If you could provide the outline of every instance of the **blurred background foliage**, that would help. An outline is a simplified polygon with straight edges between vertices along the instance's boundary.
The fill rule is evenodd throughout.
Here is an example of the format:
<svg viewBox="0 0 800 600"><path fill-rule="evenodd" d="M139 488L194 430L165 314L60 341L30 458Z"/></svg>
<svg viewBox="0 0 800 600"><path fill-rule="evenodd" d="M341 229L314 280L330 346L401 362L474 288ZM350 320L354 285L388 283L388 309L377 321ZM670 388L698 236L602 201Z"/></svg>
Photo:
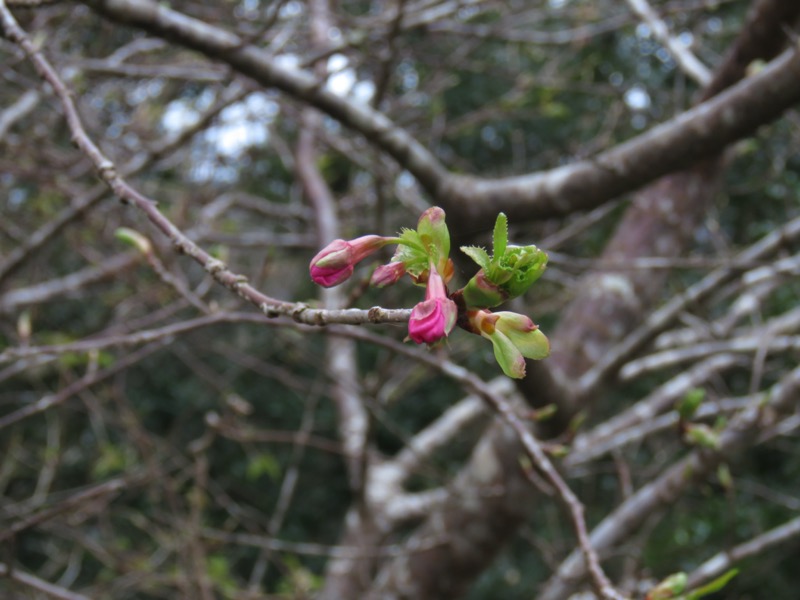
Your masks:
<svg viewBox="0 0 800 600"><path fill-rule="evenodd" d="M7 525L57 503L85 487L123 477L129 486L4 540L0 559L95 598L188 598L188 578L203 577L216 598L308 597L320 584L326 557L294 546L273 551L219 539L220 532L261 532L291 543L335 545L350 501L319 335L259 323L222 323L144 345L0 364L0 414L8 414L102 369L109 376L53 408L0 430L0 515ZM588 157L686 109L697 91L649 31L617 1L474 2L385 42L385 2L337 2L331 86L369 103L382 76L389 78L378 107L437 154L454 171L485 175L520 174ZM317 250L312 217L295 177L294 155L300 104L269 90L256 90L219 112L189 139L161 156L157 149L245 83L190 51L105 22L82 6L66 3L16 13L71 85L91 133L120 165L155 152L147 167L131 178L173 221L270 296L314 302L319 294L306 275L308 260ZM235 311L242 303L172 251L134 210L108 196L0 278L0 347L53 344L149 329L199 316L199 312L140 257L89 285L72 287L63 279L131 251L113 237L117 227L131 227L149 236L164 267L208 306ZM709 480L638 536L631 549L611 562L614 577L641 572L656 580L797 515L800 451L795 434L754 450L736 467L731 488ZM7 39L0 42L0 106L9 107L29 89L42 95L34 109L0 140L0 257L7 259L38 229L96 191L98 185L87 163L73 147L56 103ZM728 255L800 212L799 128L796 112L735 147L723 196L696 235L697 256ZM339 202L343 237L386 232L413 225L425 201L411 178L357 135L326 119L319 150L319 167ZM463 394L455 383L369 343L358 343L358 356L376 451L391 454ZM574 543L567 518L556 506L541 508L470 592L470 600L528 598ZM170 7L249 36L274 19L264 41L291 63L308 61L307 8L302 2L172 0ZM602 247L620 216L618 209L560 246L546 277L526 298L527 308L544 327L556 323L576 279ZM670 0L651 3L707 64L716 64L740 28L748 2ZM791 550L750 566L718 597L793 600L800 585L795 541ZM586 467L572 479L593 525L621 500L613 459L605 457ZM684 452L670 430L625 451L635 488ZM413 485L422 490L446 483L464 461L481 429L475 426L417 477ZM346 288L355 306L409 307L422 292L404 285L378 292L365 288L368 267ZM488 379L498 373L489 345L460 332L447 345L453 360ZM599 422L680 369L624 386L590 418ZM542 244L573 220L568 219L517 224L511 238ZM800 288L795 280L773 294L766 309L777 315L797 305ZM7 303L12 291L62 283L62 292L35 302ZM746 393L751 382L744 369L717 381L715 395ZM708 270L676 269L666 294L681 290ZM298 478L283 519L274 523L289 476ZM40 598L0 577L0 596ZM764 377L773 381L785 366L770 362ZM117 371L114 366L138 351L146 355ZM380 333L403 339L403 327L387 326ZM470 275L464 262L456 275L463 283ZM205 539L202 555L192 539ZM132 56L111 59L125 48Z"/></svg>

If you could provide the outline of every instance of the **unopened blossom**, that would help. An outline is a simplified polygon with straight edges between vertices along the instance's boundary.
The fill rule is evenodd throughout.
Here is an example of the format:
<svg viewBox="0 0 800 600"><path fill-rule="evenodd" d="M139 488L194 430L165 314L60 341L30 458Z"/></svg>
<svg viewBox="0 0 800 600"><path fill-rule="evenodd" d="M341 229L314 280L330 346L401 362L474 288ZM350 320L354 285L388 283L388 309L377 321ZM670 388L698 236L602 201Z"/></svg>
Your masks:
<svg viewBox="0 0 800 600"><path fill-rule="evenodd" d="M412 310L408 328L410 339L419 344L423 343L432 344L447 336L455 325L457 314L456 304L448 298L445 283L432 263L429 269L427 283L425 301L418 303Z"/></svg>
<svg viewBox="0 0 800 600"><path fill-rule="evenodd" d="M447 275L447 264L449 259L450 245L450 237L448 228L445 221L445 211L437 206L433 206L423 212L418 221L417 232L428 257L431 262L445 281L449 279Z"/></svg>
<svg viewBox="0 0 800 600"><path fill-rule="evenodd" d="M400 262L390 262L390 263L377 267L373 273L370 281L370 285L380 288L386 287L395 283L406 273L406 269L404 263Z"/></svg>
<svg viewBox="0 0 800 600"><path fill-rule="evenodd" d="M511 312L502 311L494 313L486 310L468 311L468 320L473 332L479 334L492 342L495 357L505 374L514 378L521 378L525 376L525 358L534 359L541 359L547 357L550 351L549 342L547 338L527 316Z"/></svg>
<svg viewBox="0 0 800 600"><path fill-rule="evenodd" d="M387 244L395 242L396 238L390 238L374 235L367 235L348 241L337 239L333 241L324 248L311 260L309 268L311 278L316 283L324 287L330 287L340 284L351 276L357 263L369 256Z"/></svg>
<svg viewBox="0 0 800 600"><path fill-rule="evenodd" d="M433 266L443 278L446 285L452 277L454 272L453 263L449 258L450 246L450 236L445 220L445 213L440 207L431 207L422 214L415 229L404 228L399 235L399 244L392 261L403 263L409 276L417 285L425 285L427 281L429 266Z"/></svg>
<svg viewBox="0 0 800 600"><path fill-rule="evenodd" d="M321 286L329 287L339 284L351 276L357 263L387 244L396 244L397 248L390 262L375 269L370 280L371 285L380 288L394 284L407 274L415 285L426 287L425 299L412 308L408 326L408 339L420 344L433 345L448 336L456 324L491 341L495 357L503 370L509 377L520 378L525 376L526 359L541 359L549 355L549 341L528 317L510 312L492 313L490 309L524 293L534 281L540 277L546 266L548 256L534 245L518 246L509 244L507 217L501 213L497 217L492 237L492 253L479 246L466 246L461 249L481 267L465 286L450 295L447 288L456 271L450 256L450 237L443 209L433 206L422 213L415 229L403 228L395 238L369 235L349 241L336 239L314 257L309 268L312 279Z"/></svg>

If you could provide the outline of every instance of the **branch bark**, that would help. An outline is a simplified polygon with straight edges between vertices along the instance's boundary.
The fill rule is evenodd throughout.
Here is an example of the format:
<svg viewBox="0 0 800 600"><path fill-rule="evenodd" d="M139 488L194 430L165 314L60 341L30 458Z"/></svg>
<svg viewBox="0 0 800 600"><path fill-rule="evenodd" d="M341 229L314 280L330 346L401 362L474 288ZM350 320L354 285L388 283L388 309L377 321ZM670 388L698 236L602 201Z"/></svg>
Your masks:
<svg viewBox="0 0 800 600"><path fill-rule="evenodd" d="M490 223L501 209L513 220L530 220L590 209L661 176L715 155L731 143L755 132L759 126L772 121L800 100L800 53L793 49L723 94L590 159L538 173L500 179L491 179L450 173L432 153L380 112L337 95L323 87L308 71L281 66L263 49L250 45L234 34L167 8L150 0L87 0L86 4L108 19L175 41L222 62L267 87L278 89L328 114L359 133L413 174L439 205L450 211L449 222L456 229L464 225ZM784 32L772 30L772 37L784 41ZM723 78L725 83L742 71L731 69L732 77ZM713 83L712 88L726 85Z"/></svg>
<svg viewBox="0 0 800 600"><path fill-rule="evenodd" d="M458 544L435 547L426 561L395 561L395 568L415 584L415 598L457 597L463 591L464 581L441 577L442 572L468 578L488 564L525 516L522 508L536 503L535 491L522 485L518 464L519 446L517 440L496 426L484 436L454 484L454 498L439 511L435 512L409 545L434 534L458 538ZM665 272L659 275L604 271L587 275L575 302L567 308L552 336L554 351L547 363L532 363L528 377L520 382L520 388L532 404L556 403L559 417L550 424L550 435L560 434L578 411L585 409L602 393L604 383L622 364L610 366L601 375L595 370L590 384L580 386L581 393L574 397L565 396L559 381L574 381L588 372L598 361L602 363L613 344L635 328L662 295ZM680 255L716 193L719 161L708 161L691 170L677 173L645 189L627 212L602 257L601 262L632 256L674 257ZM735 110L724 117L716 111L734 98L745 98L755 80L750 78L719 97L698 106L675 120L686 125L683 131L665 124L600 156L614 159L585 167L580 164L559 169L565 178L553 188L551 200L566 211L573 210L580 194L591 195L619 183L662 160L654 155L640 163L639 159L674 135L690 134L696 143L714 138L714 129L703 129L712 123L726 130L738 118ZM508 208L529 186L539 186L542 198L548 198L547 180L553 176L545 173L499 182L473 181L471 196L459 198L459 216L469 222L489 217L489 212ZM784 60L795 64L786 73L800 66L798 51L791 49L770 66L780 72ZM388 596L405 593L397 581L379 581L375 589ZM770 56L773 46L741 50L731 56L754 55ZM521 200L516 206L519 214L545 216ZM744 32L761 13L755 11L744 26ZM773 36L783 36L779 22L774 22ZM468 528L466 524L481 519L483 528ZM670 142L685 149L686 138ZM726 63L719 70L724 73L734 72ZM641 144L650 135L653 146ZM573 590L581 581L570 581ZM488 490L501 491L490 497ZM566 596L554 594L553 599Z"/></svg>
<svg viewBox="0 0 800 600"><path fill-rule="evenodd" d="M590 537L592 545L601 552L610 548L639 528L644 520L676 501L690 486L701 480L723 461L732 462L742 450L756 443L760 430L767 425L770 417L768 409L779 413L793 410L797 406L800 387L800 368L795 368L765 394L767 401L759 397L749 409L738 415L720 437L718 449L712 451L700 449L694 451L684 459L675 464L656 480L643 487L610 514L593 531ZM541 593L538 600L560 600L567 597L580 583L586 572L582 555L574 550L559 568L556 574Z"/></svg>

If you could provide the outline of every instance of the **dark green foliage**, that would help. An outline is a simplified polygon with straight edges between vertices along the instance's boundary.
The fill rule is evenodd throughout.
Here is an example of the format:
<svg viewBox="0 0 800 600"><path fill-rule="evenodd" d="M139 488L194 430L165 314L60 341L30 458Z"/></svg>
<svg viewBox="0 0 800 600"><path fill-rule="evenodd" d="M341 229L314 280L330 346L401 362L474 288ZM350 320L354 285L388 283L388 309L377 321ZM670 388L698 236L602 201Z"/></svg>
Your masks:
<svg viewBox="0 0 800 600"><path fill-rule="evenodd" d="M0 544L0 562L96 598L141 600L197 597L204 577L213 598L243 598L252 576L262 597L307 598L321 585L328 559L324 549L342 542L346 511L359 503L348 483L332 377L325 369L325 332L282 323L219 323L158 341L151 353L124 370L110 371L147 344L110 345L96 352L70 351L39 363L13 359L0 364L0 420L99 372L103 377L47 409L0 429L0 532L87 489L124 477L126 489L43 519ZM588 158L678 114L693 103L698 89L618 2L472 3L457 13L392 30L394 4L348 1L336 6L331 42L357 82L376 81L387 68L387 86L378 108L457 173L498 177L530 173ZM58 232L0 281L0 350L123 336L225 311L256 311L210 279L200 266L180 255L143 215L109 194ZM320 304L320 291L308 277L308 262L318 247L315 211L296 172L302 102L272 89L257 89L261 100L246 126L265 136L226 154L218 146L222 114L178 148L154 158L129 180L192 238L271 298ZM199 116L238 84L254 85L201 54L166 41L162 46L136 27L110 24L81 3L60 2L45 8L13 11L67 80L89 133L119 166L132 164L182 130L164 115ZM652 519L604 564L616 582L632 563L634 576L658 581L676 571L691 571L709 557L796 517L800 492L800 450L795 429L725 462L732 479L709 477ZM691 257L709 264L671 269L663 298L683 292L728 258L800 213L800 158L795 114L733 147L721 196L696 232ZM85 158L76 150L56 99L47 90L33 111L0 136L0 265L40 229L92 194L99 181ZM411 228L431 198L368 140L324 116L315 144L314 164L336 201L342 238ZM454 380L383 347L360 341L356 349L360 390L368 415L371 460L389 459L465 394ZM533 598L561 560L576 547L573 526L555 498L542 493L525 526L469 590L469 600ZM625 499L620 481L627 472L634 492L692 449L676 426L622 446L618 452L566 473L593 527ZM162 2L313 68L317 54L309 45L308 2ZM552 331L602 251L629 204L630 195L600 220L553 248L552 270L517 302L546 333ZM693 34L701 61L715 66L738 32L749 2L650 2L674 31ZM795 600L800 585L796 541L739 564L741 571L716 598ZM131 249L113 236L118 227L131 227L149 239L169 282L142 256L129 269L6 309L2 303L15 291L63 280ZM755 360L752 354L701 387L705 405L771 386L797 364L797 349ZM468 426L405 483L410 492L447 486L466 462L488 420ZM685 362L620 384L594 398L580 433L619 413L695 363ZM409 308L421 299L425 288L401 285L379 291L365 287L373 267L391 258L386 251L361 266L342 294L349 307ZM29 90L42 90L37 74L5 37L0 45L0 114ZM457 329L442 354L487 381L501 374L486 340ZM794 270L739 324L743 328L797 309L800 293ZM706 303L688 308L677 326L697 330L726 314L739 297L735 280ZM586 217L581 214L548 221L510 223L509 244L539 244ZM251 543L219 541L221 535L248 534L291 544L317 544L322 551L273 550L269 557ZM452 233L452 255L461 244L490 248L491 221ZM296 473L296 486L280 526L270 532L287 480ZM12 580L0 577L0 598L38 598ZM466 284L478 268L458 261L451 291ZM407 332L403 324L362 328L401 341ZM419 521L400 524L381 544L401 543ZM571 32L570 40L528 43L525 35ZM640 107L625 99L634 90L648 98ZM797 253L797 244L786 244L777 259ZM199 297L207 310L194 307L185 290ZM715 419L695 421L713 429ZM567 434L554 442L570 446Z"/></svg>

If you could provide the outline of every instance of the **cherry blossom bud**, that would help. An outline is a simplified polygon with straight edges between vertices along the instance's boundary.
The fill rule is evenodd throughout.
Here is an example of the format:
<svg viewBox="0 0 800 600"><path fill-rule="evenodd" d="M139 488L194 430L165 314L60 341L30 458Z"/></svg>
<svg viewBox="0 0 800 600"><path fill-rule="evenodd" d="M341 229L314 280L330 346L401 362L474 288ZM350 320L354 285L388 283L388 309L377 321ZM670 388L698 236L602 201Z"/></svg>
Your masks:
<svg viewBox="0 0 800 600"><path fill-rule="evenodd" d="M494 313L486 310L472 310L467 313L469 325L473 332L478 334L492 342L495 358L505 374L510 377L521 378L525 376L525 358L534 359L541 359L547 357L550 351L548 339L528 317L516 313L503 311Z"/></svg>
<svg viewBox="0 0 800 600"><path fill-rule="evenodd" d="M447 280L447 263L449 259L450 245L449 231L445 221L445 211L439 207L435 206L423 212L418 222L417 231L430 260L442 276Z"/></svg>
<svg viewBox="0 0 800 600"><path fill-rule="evenodd" d="M646 600L666 600L680 597L686 588L688 581L687 574L680 572L669 576L661 582L646 595Z"/></svg>
<svg viewBox="0 0 800 600"><path fill-rule="evenodd" d="M447 336L454 327L458 313L456 304L448 298L446 288L443 280L433 265L431 264L428 276L425 301L419 303L413 308L409 322L409 338L419 344L423 343L432 344Z"/></svg>
<svg viewBox="0 0 800 600"><path fill-rule="evenodd" d="M390 263L377 267L371 278L370 284L375 287L381 288L386 287L395 283L406 273L405 265L401 262L390 262Z"/></svg>
<svg viewBox="0 0 800 600"><path fill-rule="evenodd" d="M548 357L550 350L549 341L529 317L512 312L500 311L493 314L499 317L496 327L501 333L510 339L513 344L517 347L524 357L531 359L542 359Z"/></svg>
<svg viewBox="0 0 800 600"><path fill-rule="evenodd" d="M324 287L330 287L340 284L351 276L354 270L354 266L359 262L387 244L395 241L395 239L374 235L367 235L348 241L337 239L333 241L320 251L312 260L309 267L311 277L314 282Z"/></svg>

